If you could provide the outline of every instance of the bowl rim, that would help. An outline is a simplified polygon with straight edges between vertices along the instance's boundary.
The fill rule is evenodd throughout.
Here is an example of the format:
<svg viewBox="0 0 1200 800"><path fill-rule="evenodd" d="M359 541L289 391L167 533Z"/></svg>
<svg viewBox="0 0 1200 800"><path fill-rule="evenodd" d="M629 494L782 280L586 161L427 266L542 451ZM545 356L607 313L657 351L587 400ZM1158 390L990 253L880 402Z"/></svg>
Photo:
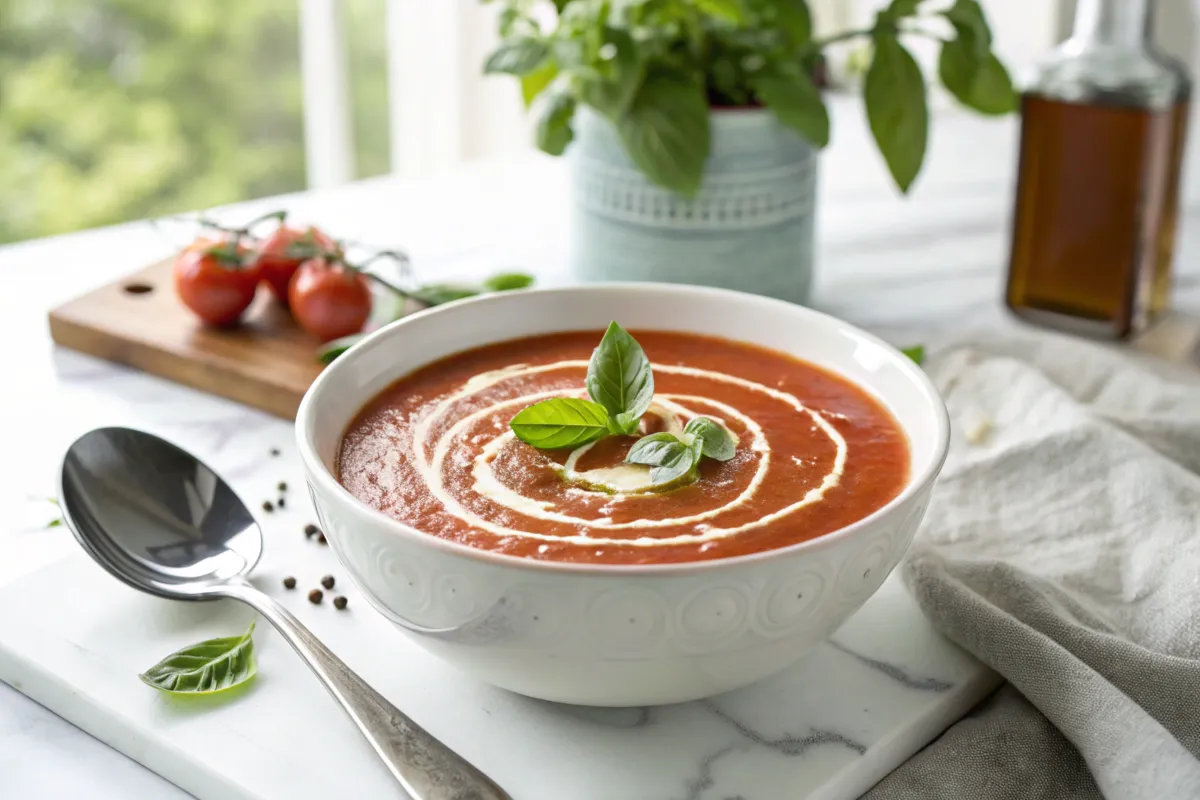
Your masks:
<svg viewBox="0 0 1200 800"><path fill-rule="evenodd" d="M908 377L914 381L930 405L934 416L932 456L920 473L911 476L902 491L878 509L850 524L808 540L781 547L722 558L689 561L637 564L615 564L545 560L507 554L467 545L427 533L366 504L347 490L323 463L307 430L314 427L316 398L338 379L360 353L366 353L374 343L392 336L413 320L452 309L505 301L516 292L487 294L415 312L372 332L326 367L306 391L296 415L295 432L299 454L309 480L319 483L324 494L332 494L391 533L454 556L525 571L603 576L662 575L687 575L784 557L806 551L819 551L849 538L905 505L935 481L948 455L950 432L949 415L941 395L927 375L915 362L884 340L830 314L774 298L722 288L657 282L609 282L601 283L524 289L519 294L545 297L602 291L620 293L663 291L684 296L713 296L744 304L754 304L814 318L821 323L880 346ZM860 383L831 368L835 373L868 391ZM897 419L909 440L912 433ZM522 338L520 332L510 338Z"/></svg>

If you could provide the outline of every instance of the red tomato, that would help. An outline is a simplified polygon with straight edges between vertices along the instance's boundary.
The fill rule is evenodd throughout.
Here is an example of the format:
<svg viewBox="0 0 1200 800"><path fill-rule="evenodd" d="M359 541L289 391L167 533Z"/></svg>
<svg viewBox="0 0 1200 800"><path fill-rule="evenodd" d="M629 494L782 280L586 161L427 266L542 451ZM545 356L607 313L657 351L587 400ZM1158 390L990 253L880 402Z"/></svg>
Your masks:
<svg viewBox="0 0 1200 800"><path fill-rule="evenodd" d="M180 253L174 264L173 273L176 292L182 302L205 323L218 326L230 325L236 322L253 301L260 278L260 272L248 248L241 244L201 238Z"/></svg>
<svg viewBox="0 0 1200 800"><path fill-rule="evenodd" d="M321 251L335 251L337 246L333 239L318 228L310 226L304 229L285 226L280 226L261 244L258 264L262 272L262 277L278 300L286 306L289 301L289 285L292 277L302 262L312 256L302 252L305 247L311 247ZM297 255L296 250L302 251Z"/></svg>
<svg viewBox="0 0 1200 800"><path fill-rule="evenodd" d="M292 279L289 290L289 303L293 316L302 328L324 342L359 332L368 319L371 310L372 300L368 279L363 275L343 265L318 258L308 260L301 265Z"/></svg>

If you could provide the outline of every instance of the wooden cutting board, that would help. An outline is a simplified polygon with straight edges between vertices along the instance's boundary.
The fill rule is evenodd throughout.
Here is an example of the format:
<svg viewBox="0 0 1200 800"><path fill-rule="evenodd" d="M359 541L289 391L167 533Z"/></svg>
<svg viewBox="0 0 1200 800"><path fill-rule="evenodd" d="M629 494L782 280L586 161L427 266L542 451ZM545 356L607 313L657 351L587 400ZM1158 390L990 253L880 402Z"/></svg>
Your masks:
<svg viewBox="0 0 1200 800"><path fill-rule="evenodd" d="M170 259L153 265L56 308L50 314L51 337L60 345L122 364L255 407L287 419L293 419L303 395L323 367L314 359L319 343L299 328L263 287L240 327L221 331L203 326L179 303L172 284ZM1132 343L1134 348L1178 364L1200 365L1200 318L1175 313Z"/></svg>
<svg viewBox="0 0 1200 800"><path fill-rule="evenodd" d="M172 283L170 259L153 265L71 301L51 311L49 317L52 339L62 346L122 364L255 407L284 418L293 419L303 395L323 367L314 359L319 342L299 328L263 286L239 328L219 330L205 327L177 300Z"/></svg>

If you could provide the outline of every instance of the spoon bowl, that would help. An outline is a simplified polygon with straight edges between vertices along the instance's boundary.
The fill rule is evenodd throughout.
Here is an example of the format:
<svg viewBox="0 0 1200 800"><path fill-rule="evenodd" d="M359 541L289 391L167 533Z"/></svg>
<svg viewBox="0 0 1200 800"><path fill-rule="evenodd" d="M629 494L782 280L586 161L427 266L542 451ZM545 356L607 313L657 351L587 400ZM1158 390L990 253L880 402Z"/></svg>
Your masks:
<svg viewBox="0 0 1200 800"><path fill-rule="evenodd" d="M127 428L111 427L94 430L79 438L66 452L60 475L60 500L64 521L87 553L111 574L133 588L165 598L196 601L230 597L256 609L301 656L351 718L395 778L414 800L512 800L500 787L393 706L330 651L282 605L246 581L264 550L262 532L247 508L219 475L185 450L151 434Z"/></svg>
<svg viewBox="0 0 1200 800"><path fill-rule="evenodd" d="M69 448L61 470L60 500L65 522L86 551L111 574L137 589L170 599L203 600L224 596L220 589L231 581L243 581L262 557L262 532L247 508L217 473L186 451L156 436L125 428L101 428L85 434Z"/></svg>

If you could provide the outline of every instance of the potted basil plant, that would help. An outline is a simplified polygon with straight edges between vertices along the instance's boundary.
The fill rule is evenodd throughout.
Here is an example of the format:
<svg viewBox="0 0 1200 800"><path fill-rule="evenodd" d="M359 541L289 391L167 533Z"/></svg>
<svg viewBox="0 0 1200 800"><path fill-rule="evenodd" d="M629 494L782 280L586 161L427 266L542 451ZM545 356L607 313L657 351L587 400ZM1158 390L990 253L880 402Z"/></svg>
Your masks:
<svg viewBox="0 0 1200 800"><path fill-rule="evenodd" d="M805 0L497 0L501 43L487 58L484 72L517 75L526 104L535 106L537 146L555 156L570 150L573 179L573 268L585 280L659 280L727 286L802 302L807 299L811 276L817 151L830 141L830 122L818 79L827 45L854 38L870 42L872 57L861 90L867 121L889 172L902 192L909 190L921 167L927 144L928 104L925 76L905 44L908 37L924 36L941 40L937 71L941 83L960 103L983 114L1006 114L1017 106L1009 73L992 52L990 27L977 0L895 0L878 12L871 27L816 39Z"/></svg>

